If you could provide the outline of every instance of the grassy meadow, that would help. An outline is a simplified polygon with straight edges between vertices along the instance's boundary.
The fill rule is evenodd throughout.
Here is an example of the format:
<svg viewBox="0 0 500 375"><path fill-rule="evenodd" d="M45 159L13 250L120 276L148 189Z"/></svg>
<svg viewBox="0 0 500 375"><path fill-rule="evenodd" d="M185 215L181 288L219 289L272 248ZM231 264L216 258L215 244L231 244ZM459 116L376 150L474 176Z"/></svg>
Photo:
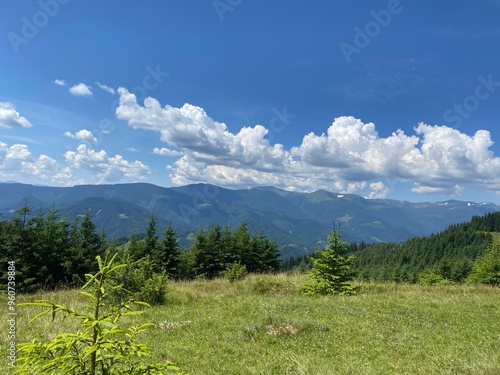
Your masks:
<svg viewBox="0 0 500 375"><path fill-rule="evenodd" d="M303 296L295 290L307 278L301 275L291 276L281 275L250 275L243 281L232 283L224 279L210 281L170 282L168 305L148 309L145 314L132 318L137 322L150 321L156 325L143 334L142 341L152 348L152 361L173 361L182 369L192 375L299 374L307 375L350 374L467 374L500 375L500 289L484 286L428 286L393 284L361 284L361 291L355 296ZM35 337L49 339L58 333L78 329L70 320L50 322L50 317L45 317L31 324L27 323L39 310L30 307L18 307L17 328L17 342L28 341ZM43 298L75 306L83 304L85 300L76 290L65 290L56 292L17 297L19 303ZM2 335L0 341L2 352L6 353L8 325L5 318L1 322ZM7 298L2 294L0 309L2 316L7 317Z"/></svg>

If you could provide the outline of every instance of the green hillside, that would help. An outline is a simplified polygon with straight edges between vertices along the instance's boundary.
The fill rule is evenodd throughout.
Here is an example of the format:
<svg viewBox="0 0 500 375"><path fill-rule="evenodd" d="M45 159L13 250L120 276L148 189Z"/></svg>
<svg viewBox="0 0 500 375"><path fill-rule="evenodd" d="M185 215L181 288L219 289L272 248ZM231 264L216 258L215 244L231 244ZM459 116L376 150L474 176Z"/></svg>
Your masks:
<svg viewBox="0 0 500 375"><path fill-rule="evenodd" d="M152 348L152 358L143 358L144 362L154 363L172 361L191 375L252 374L326 375L331 374L350 374L365 375L384 374L449 375L453 374L476 375L495 375L500 373L499 313L500 295L496 287L461 285L430 287L418 285L375 284L369 283L362 284L362 292L354 296L324 296L312 297L299 294L295 289L307 280L303 275L281 275L250 275L240 282L232 283L223 279L168 282L168 304L149 309L142 315L129 317L133 324L152 323L156 325L140 335L140 340ZM28 342L35 338L45 340L63 332L75 332L79 328L72 319L61 320L59 314L52 323L50 313L30 325L29 320L41 310L19 306L17 324L17 342ZM48 299L79 308L86 302L76 290L62 290L55 293L42 293L19 296L18 302ZM7 296L0 293L0 315L7 316ZM0 349L8 348L7 335L1 335ZM9 327L7 319L1 319L0 328L6 333Z"/></svg>
<svg viewBox="0 0 500 375"><path fill-rule="evenodd" d="M354 252L356 257L354 265L359 271L361 276L366 279L385 281L390 280L395 281L416 282L422 273L432 271L446 279L457 282L464 281L471 269L474 261L494 241L500 241L500 212L486 214L482 216L474 216L470 222L450 226L442 232L421 238L416 237L400 244L390 243L381 243L367 246Z"/></svg>

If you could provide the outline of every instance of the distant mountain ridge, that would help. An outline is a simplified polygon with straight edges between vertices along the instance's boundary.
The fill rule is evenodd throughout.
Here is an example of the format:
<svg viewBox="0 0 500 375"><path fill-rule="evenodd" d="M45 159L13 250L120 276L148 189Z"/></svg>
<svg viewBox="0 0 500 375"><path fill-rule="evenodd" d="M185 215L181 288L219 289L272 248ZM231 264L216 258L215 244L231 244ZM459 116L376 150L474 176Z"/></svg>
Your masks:
<svg viewBox="0 0 500 375"><path fill-rule="evenodd" d="M209 227L216 223L234 227L246 220L251 231L262 231L281 246L283 255L298 255L310 252L314 247L321 246L334 223L340 224L344 240L361 242L400 242L416 236L423 236L442 231L451 224L469 221L473 216L500 211L500 206L490 203L463 202L456 200L417 203L384 199L368 199L352 194L341 194L320 190L310 193L291 192L272 187L257 187L248 189L232 190L206 184L197 184L167 188L145 183L106 185L80 185L72 187L52 187L13 183L0 183L0 212L6 217L10 217L26 202L36 212L39 208L46 209L55 206L63 216L73 218L88 211L100 230L104 229L110 238L128 237L134 232L142 233L152 212L158 222L160 232L169 224L173 225L184 246L188 245L193 233L201 226Z"/></svg>

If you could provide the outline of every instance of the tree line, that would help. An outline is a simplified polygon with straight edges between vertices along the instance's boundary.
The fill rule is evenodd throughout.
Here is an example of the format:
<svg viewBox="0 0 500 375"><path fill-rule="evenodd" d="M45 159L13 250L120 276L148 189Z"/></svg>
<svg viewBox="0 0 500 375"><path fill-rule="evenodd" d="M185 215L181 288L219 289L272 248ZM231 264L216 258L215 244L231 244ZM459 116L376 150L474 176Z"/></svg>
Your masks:
<svg viewBox="0 0 500 375"><path fill-rule="evenodd" d="M238 263L246 267L247 271L254 273L273 272L280 270L280 255L279 248L276 242L267 238L263 233L251 234L245 221L233 230L229 225L223 226L216 224L209 228L200 227L196 233L191 246L187 249L182 249L173 227L168 226L160 239L157 234L157 223L153 215L148 222L145 236L142 240L135 234L131 239L128 248L133 261L146 256L150 257L154 268L157 272L165 271L170 278L190 278L201 277L210 279L219 276L233 264Z"/></svg>
<svg viewBox="0 0 500 375"><path fill-rule="evenodd" d="M277 244L263 235L250 233L246 221L234 230L228 226L222 227L217 224L209 228L201 228L196 232L191 246L185 250L179 244L179 240L172 226L167 227L162 234L157 234L157 223L153 214L149 220L144 237L134 234L127 243L119 243L113 240L108 240L104 232L98 233L89 212L72 220L61 216L55 207L47 211L39 210L35 215L27 205L16 211L17 216L7 219L0 220L0 260L5 266L10 260L16 263L16 284L19 291L30 292L40 289L52 289L59 286L82 287L86 274L96 272L95 258L103 255L108 251L118 254L121 261L131 263L140 268L140 275L136 275L137 283L144 279L151 280L155 274L163 274L174 279L186 279L198 277L211 278L217 277L234 264L244 266L250 272L274 272L280 269L280 252ZM0 271L1 282L7 282L7 266Z"/></svg>
<svg viewBox="0 0 500 375"><path fill-rule="evenodd" d="M0 220L0 259L4 265L11 261L16 262L16 283L19 291L26 292L63 286L77 287L82 285L86 274L96 272L95 257L104 255L107 251L118 254L120 262L133 265L127 273L123 273L117 281L125 285L131 290L139 290L148 283L151 292L166 279L216 278L231 270L237 274L249 272L256 273L283 271L309 272L318 258L318 253L281 259L278 245L261 233L251 234L245 221L236 228L216 224L209 228L199 228L188 248L182 248L173 226L168 226L160 235L153 213L143 235L135 234L125 243L108 240L104 232L98 234L89 212L72 220L61 216L56 208L33 214L32 209L26 205L17 211L17 216L7 219ZM462 282L474 279L480 270L490 269L488 277L492 280L500 279L498 247L493 245L492 233L500 232L500 211L482 216L474 216L470 222L450 226L445 231L422 238L414 238L402 243L345 244L346 253L353 256L352 267L358 277L366 280L406 282ZM7 281L7 266L0 271L1 282ZM161 290L157 290L156 296L161 296Z"/></svg>
<svg viewBox="0 0 500 375"><path fill-rule="evenodd" d="M365 246L360 250L353 249L351 253L356 256L352 266L358 270L360 277L368 280L406 282L415 283L421 281L422 277L430 276L435 280L440 280L458 283L465 282L473 270L475 264L493 245L493 232L500 232L500 211L480 216L474 216L470 222L452 225L442 232L425 237L416 237L399 244L393 243L379 243Z"/></svg>
<svg viewBox="0 0 500 375"><path fill-rule="evenodd" d="M480 216L475 216L467 223L452 225L442 232L425 237L418 237L410 239L402 243L386 243L366 244L365 242L345 244L347 255L354 255L352 266L356 272L357 278L369 281L416 283L424 284L476 282L496 285L500 284L500 211ZM317 259L316 253L309 255L304 255L286 258L282 262L282 270L288 272L297 272L304 273L310 271Z"/></svg>
<svg viewBox="0 0 500 375"><path fill-rule="evenodd" d="M58 285L68 285L73 286L82 285L85 274L95 271L95 257L104 253L106 245L105 235L96 233L96 227L88 214L71 221L67 218L61 218L56 208L52 208L47 212L40 211L33 216L31 207L25 206L17 211L18 216L10 219L0 221L0 255L1 263L5 264L9 261L14 261L16 268L16 286L21 291L32 291L42 288L52 288ZM2 280L6 280L6 267L3 268Z"/></svg>

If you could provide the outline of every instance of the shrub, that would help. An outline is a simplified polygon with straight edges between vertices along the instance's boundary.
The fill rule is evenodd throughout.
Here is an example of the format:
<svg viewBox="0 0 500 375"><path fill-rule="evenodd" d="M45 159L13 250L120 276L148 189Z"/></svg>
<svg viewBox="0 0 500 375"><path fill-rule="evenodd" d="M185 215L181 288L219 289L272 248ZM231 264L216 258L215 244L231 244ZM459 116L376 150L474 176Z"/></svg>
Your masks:
<svg viewBox="0 0 500 375"><path fill-rule="evenodd" d="M420 284L423 285L450 285L454 283L452 281L445 278L440 274L437 273L433 271L429 271L420 275L419 280Z"/></svg>
<svg viewBox="0 0 500 375"><path fill-rule="evenodd" d="M238 280L243 280L246 276L248 274L246 266L241 264L241 262L237 262L232 264L226 269L225 274L225 278L231 282L240 281Z"/></svg>
<svg viewBox="0 0 500 375"><path fill-rule="evenodd" d="M85 304L85 311L80 312L65 305L61 305L47 300L40 300L30 303L25 303L20 305L41 307L45 309L31 321L51 312L53 321L58 312L63 314L63 319L70 317L80 321L81 329L74 333L63 333L48 342L43 342L37 339L30 342L18 344L19 354L15 374L20 375L43 374L58 375L66 374L81 375L119 375L124 374L139 375L146 374L157 375L180 370L171 363L144 364L144 357L149 356L149 347L136 341L137 336L153 324L149 323L136 326L124 327L120 322L120 318L143 313L133 309L131 301L108 304L109 294L108 276L126 267L124 264L114 265L116 255L109 259L108 252L103 262L98 255L99 271L94 275L86 275L88 279L81 292L90 300L90 304ZM146 303L135 301L136 305L149 306ZM113 288L118 289L119 285Z"/></svg>
<svg viewBox="0 0 500 375"><path fill-rule="evenodd" d="M134 295L134 298L144 301L152 305L162 305L166 303L167 297L167 285L168 279L167 275L163 274L155 274L147 280L144 285L139 292Z"/></svg>
<svg viewBox="0 0 500 375"><path fill-rule="evenodd" d="M167 295L167 286L168 278L166 274L162 273L155 273L153 269L153 264L149 256L147 256L136 261L132 261L127 266L120 269L110 277L110 283L119 287L112 290L109 295L114 299L118 300L130 298L139 300L154 305L161 305L166 303ZM126 261L131 259L122 254Z"/></svg>

